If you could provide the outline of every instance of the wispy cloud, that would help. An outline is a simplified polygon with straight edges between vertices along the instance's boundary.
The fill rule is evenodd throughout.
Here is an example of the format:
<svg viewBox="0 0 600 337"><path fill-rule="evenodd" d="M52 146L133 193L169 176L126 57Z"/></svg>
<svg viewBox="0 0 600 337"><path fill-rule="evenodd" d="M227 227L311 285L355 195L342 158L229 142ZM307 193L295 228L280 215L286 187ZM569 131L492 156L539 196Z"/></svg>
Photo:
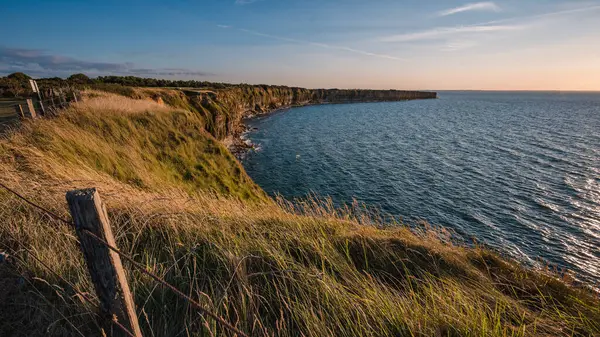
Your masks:
<svg viewBox="0 0 600 337"><path fill-rule="evenodd" d="M491 38L515 31L521 31L550 24L556 19L561 19L581 13L592 13L600 11L600 5L595 4L584 7L571 8L558 11L525 16L506 18L472 25L448 27L439 27L418 31L380 37L375 39L376 41L388 43L407 43L427 41L431 41L434 45L422 46L427 47L436 46L442 51L455 51L470 48L486 42Z"/></svg>
<svg viewBox="0 0 600 337"><path fill-rule="evenodd" d="M367 51L344 46L321 43L310 41L268 34L260 32L247 29L239 28L238 30L245 33L266 38L299 44L309 45L327 49L344 51L352 53L361 55L394 60L401 60L401 58L391 55L384 54ZM219 28L221 25L218 25Z"/></svg>
<svg viewBox="0 0 600 337"><path fill-rule="evenodd" d="M440 48L441 51L448 52L453 52L473 47L477 45L477 41L467 40L449 40L445 45Z"/></svg>
<svg viewBox="0 0 600 337"><path fill-rule="evenodd" d="M594 12L600 10L600 5L593 5L589 6L563 10L554 12L544 13L529 16L515 17L497 20L491 21L484 24L497 24L509 22L520 21L526 21L530 22L534 20L565 16L573 14L589 12Z"/></svg>
<svg viewBox="0 0 600 337"><path fill-rule="evenodd" d="M493 11L497 12L501 11L501 8L493 2L479 2L477 3L472 3L457 7L441 11L437 13L437 16L442 17L470 11Z"/></svg>
<svg viewBox="0 0 600 337"><path fill-rule="evenodd" d="M236 0L235 3L237 5L246 5L261 1L264 1L262 0Z"/></svg>
<svg viewBox="0 0 600 337"><path fill-rule="evenodd" d="M384 42L409 42L425 40L434 40L448 38L456 35L467 34L487 33L491 32L512 31L524 29L527 26L521 25L476 25L474 26L442 27L422 31L388 36L380 38L379 41Z"/></svg>
<svg viewBox="0 0 600 337"><path fill-rule="evenodd" d="M57 76L81 72L92 74L112 74L146 76L176 76L197 77L210 76L215 75L210 73L191 69L177 68L137 68L133 63L127 62L118 63L104 62L97 62L87 61L59 55L55 55L49 54L43 50L33 49L10 48L0 46L0 73L9 73L19 71L26 72L35 76Z"/></svg>
<svg viewBox="0 0 600 337"><path fill-rule="evenodd" d="M509 18L485 22L477 24L465 26L445 27L440 27L419 31L393 35L385 36L376 39L380 42L414 42L428 40L445 40L448 45L452 45L451 41L466 41L465 36L485 35L486 37L490 34L503 32L518 31L541 25L550 19L563 17L580 13L588 13L600 11L600 5L593 5L584 7L568 9L555 12L543 13L534 15ZM468 46L476 45L471 41ZM461 43L461 45L468 45Z"/></svg>

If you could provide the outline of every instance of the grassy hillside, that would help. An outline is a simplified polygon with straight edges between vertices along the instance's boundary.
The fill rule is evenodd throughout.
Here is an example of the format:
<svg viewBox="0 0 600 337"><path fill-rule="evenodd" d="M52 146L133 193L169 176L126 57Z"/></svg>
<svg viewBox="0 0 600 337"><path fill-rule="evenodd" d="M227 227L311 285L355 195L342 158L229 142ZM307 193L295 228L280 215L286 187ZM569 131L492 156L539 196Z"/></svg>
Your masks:
<svg viewBox="0 0 600 337"><path fill-rule="evenodd" d="M204 130L204 122L198 114L160 104L150 100L132 100L124 97L98 92L90 92L86 103L77 106L60 118L41 121L37 123L26 123L22 129L0 145L0 155L20 158L24 161L13 170L15 174L24 175L32 172L44 177L59 171L59 176L49 176L50 179L73 179L72 168L84 171L86 176L105 175L132 186L145 190L155 190L169 188L178 188L190 193L197 190L210 191L243 199L257 199L263 197L263 193L248 177L238 162L217 140Z"/></svg>
<svg viewBox="0 0 600 337"><path fill-rule="evenodd" d="M206 130L218 139L234 136L243 131L242 119L251 115L265 114L277 109L313 104L388 101L399 101L413 99L432 99L437 97L437 93L433 92L404 91L396 90L357 90L335 89L310 89L279 86L253 85L244 85L230 86L223 88L189 88L185 89L153 88L138 88L116 85L104 85L96 84L94 87L130 98L139 99L148 99L163 102L171 106L195 112L201 117Z"/></svg>
<svg viewBox="0 0 600 337"><path fill-rule="evenodd" d="M397 224L384 223L357 205L336 211L330 203L311 200L295 205L267 198L246 175L242 167L212 135L204 130L205 115L184 109L189 102L171 91L170 107L148 99L138 100L96 92L58 118L25 122L21 129L0 140L1 181L65 218L69 218L63 193L74 188L97 187L105 201L119 247L148 268L253 336L592 336L600 334L600 302L594 293L569 285L569 278L527 269L482 248L470 248L453 245L446 234L426 227L414 231ZM13 254L12 262L0 264L0 336L57 336L100 335L94 317L95 308L81 299L81 294L94 295L73 231L0 188L0 248ZM144 336L220 336L229 334L147 277L127 267ZM66 282L45 268L33 255L57 272Z"/></svg>

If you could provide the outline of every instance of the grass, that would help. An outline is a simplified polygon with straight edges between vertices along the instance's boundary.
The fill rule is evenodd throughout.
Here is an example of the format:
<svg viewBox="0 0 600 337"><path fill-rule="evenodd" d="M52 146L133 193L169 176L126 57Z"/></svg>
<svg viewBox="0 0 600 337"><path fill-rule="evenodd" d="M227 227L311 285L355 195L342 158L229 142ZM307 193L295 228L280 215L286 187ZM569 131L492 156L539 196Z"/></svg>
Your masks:
<svg viewBox="0 0 600 337"><path fill-rule="evenodd" d="M201 191L253 200L263 198L264 194L250 179L236 160L221 144L203 129L203 122L197 114L183 110L177 110L150 100L133 100L125 97L95 92L91 92L85 103L77 104L60 118L48 120L38 123L26 123L20 132L13 134L8 142L0 144L0 154L24 160L12 170L21 175L27 175L33 171L42 176L57 173L48 179L69 180L77 176L107 176L143 190L158 190L168 188L181 189L190 193ZM73 169L84 172L73 174Z"/></svg>
<svg viewBox="0 0 600 337"><path fill-rule="evenodd" d="M60 215L69 218L63 192L75 188L97 186L105 202L119 247L145 266L253 336L588 336L600 335L600 303L596 294L569 284L569 278L527 268L480 247L469 248L451 243L446 233L429 228L413 229L385 222L355 204L339 211L328 200L310 199L295 204L266 198L230 154L201 127L203 122L197 114L144 100L117 101L113 95L96 93L57 119L32 121L0 142L0 167L3 173L2 181ZM73 231L7 193L0 190L0 245L14 256L12 263L0 265L0 336L59 336L100 335L94 316L95 308L81 299L80 293L94 295ZM228 336L226 332L140 272L127 269L144 336ZM34 254L69 282L67 284L45 268L30 255ZM192 171L199 162L208 169Z"/></svg>

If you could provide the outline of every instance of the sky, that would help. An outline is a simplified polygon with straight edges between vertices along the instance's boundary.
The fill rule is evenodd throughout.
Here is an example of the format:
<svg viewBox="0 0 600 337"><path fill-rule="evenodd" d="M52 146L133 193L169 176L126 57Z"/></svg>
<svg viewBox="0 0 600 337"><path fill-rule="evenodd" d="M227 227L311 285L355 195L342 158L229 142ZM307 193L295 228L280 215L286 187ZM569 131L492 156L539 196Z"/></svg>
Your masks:
<svg viewBox="0 0 600 337"><path fill-rule="evenodd" d="M457 0L171 0L106 0L100 1L66 0L0 0L0 76L21 70L35 77L67 76L80 71L90 76L117 75L239 83L288 85L315 88L356 88L424 90L600 90L600 1L530 0L465 1Z"/></svg>

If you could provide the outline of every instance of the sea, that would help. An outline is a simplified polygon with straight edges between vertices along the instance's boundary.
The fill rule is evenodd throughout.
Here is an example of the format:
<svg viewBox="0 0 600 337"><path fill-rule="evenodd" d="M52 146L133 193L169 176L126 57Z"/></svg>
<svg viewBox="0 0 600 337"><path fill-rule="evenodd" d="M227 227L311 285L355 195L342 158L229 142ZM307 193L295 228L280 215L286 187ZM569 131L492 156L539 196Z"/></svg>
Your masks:
<svg viewBox="0 0 600 337"><path fill-rule="evenodd" d="M476 241L526 264L554 266L561 271L569 271L577 280L600 289L600 93L520 92L439 92L439 99L369 103L315 105L289 109L249 120L248 124L253 130L247 136L258 147L242 161L248 173L267 193L293 200L315 194L323 198L330 197L338 207L356 201L411 226L416 226L424 221L447 229L467 244Z"/></svg>

